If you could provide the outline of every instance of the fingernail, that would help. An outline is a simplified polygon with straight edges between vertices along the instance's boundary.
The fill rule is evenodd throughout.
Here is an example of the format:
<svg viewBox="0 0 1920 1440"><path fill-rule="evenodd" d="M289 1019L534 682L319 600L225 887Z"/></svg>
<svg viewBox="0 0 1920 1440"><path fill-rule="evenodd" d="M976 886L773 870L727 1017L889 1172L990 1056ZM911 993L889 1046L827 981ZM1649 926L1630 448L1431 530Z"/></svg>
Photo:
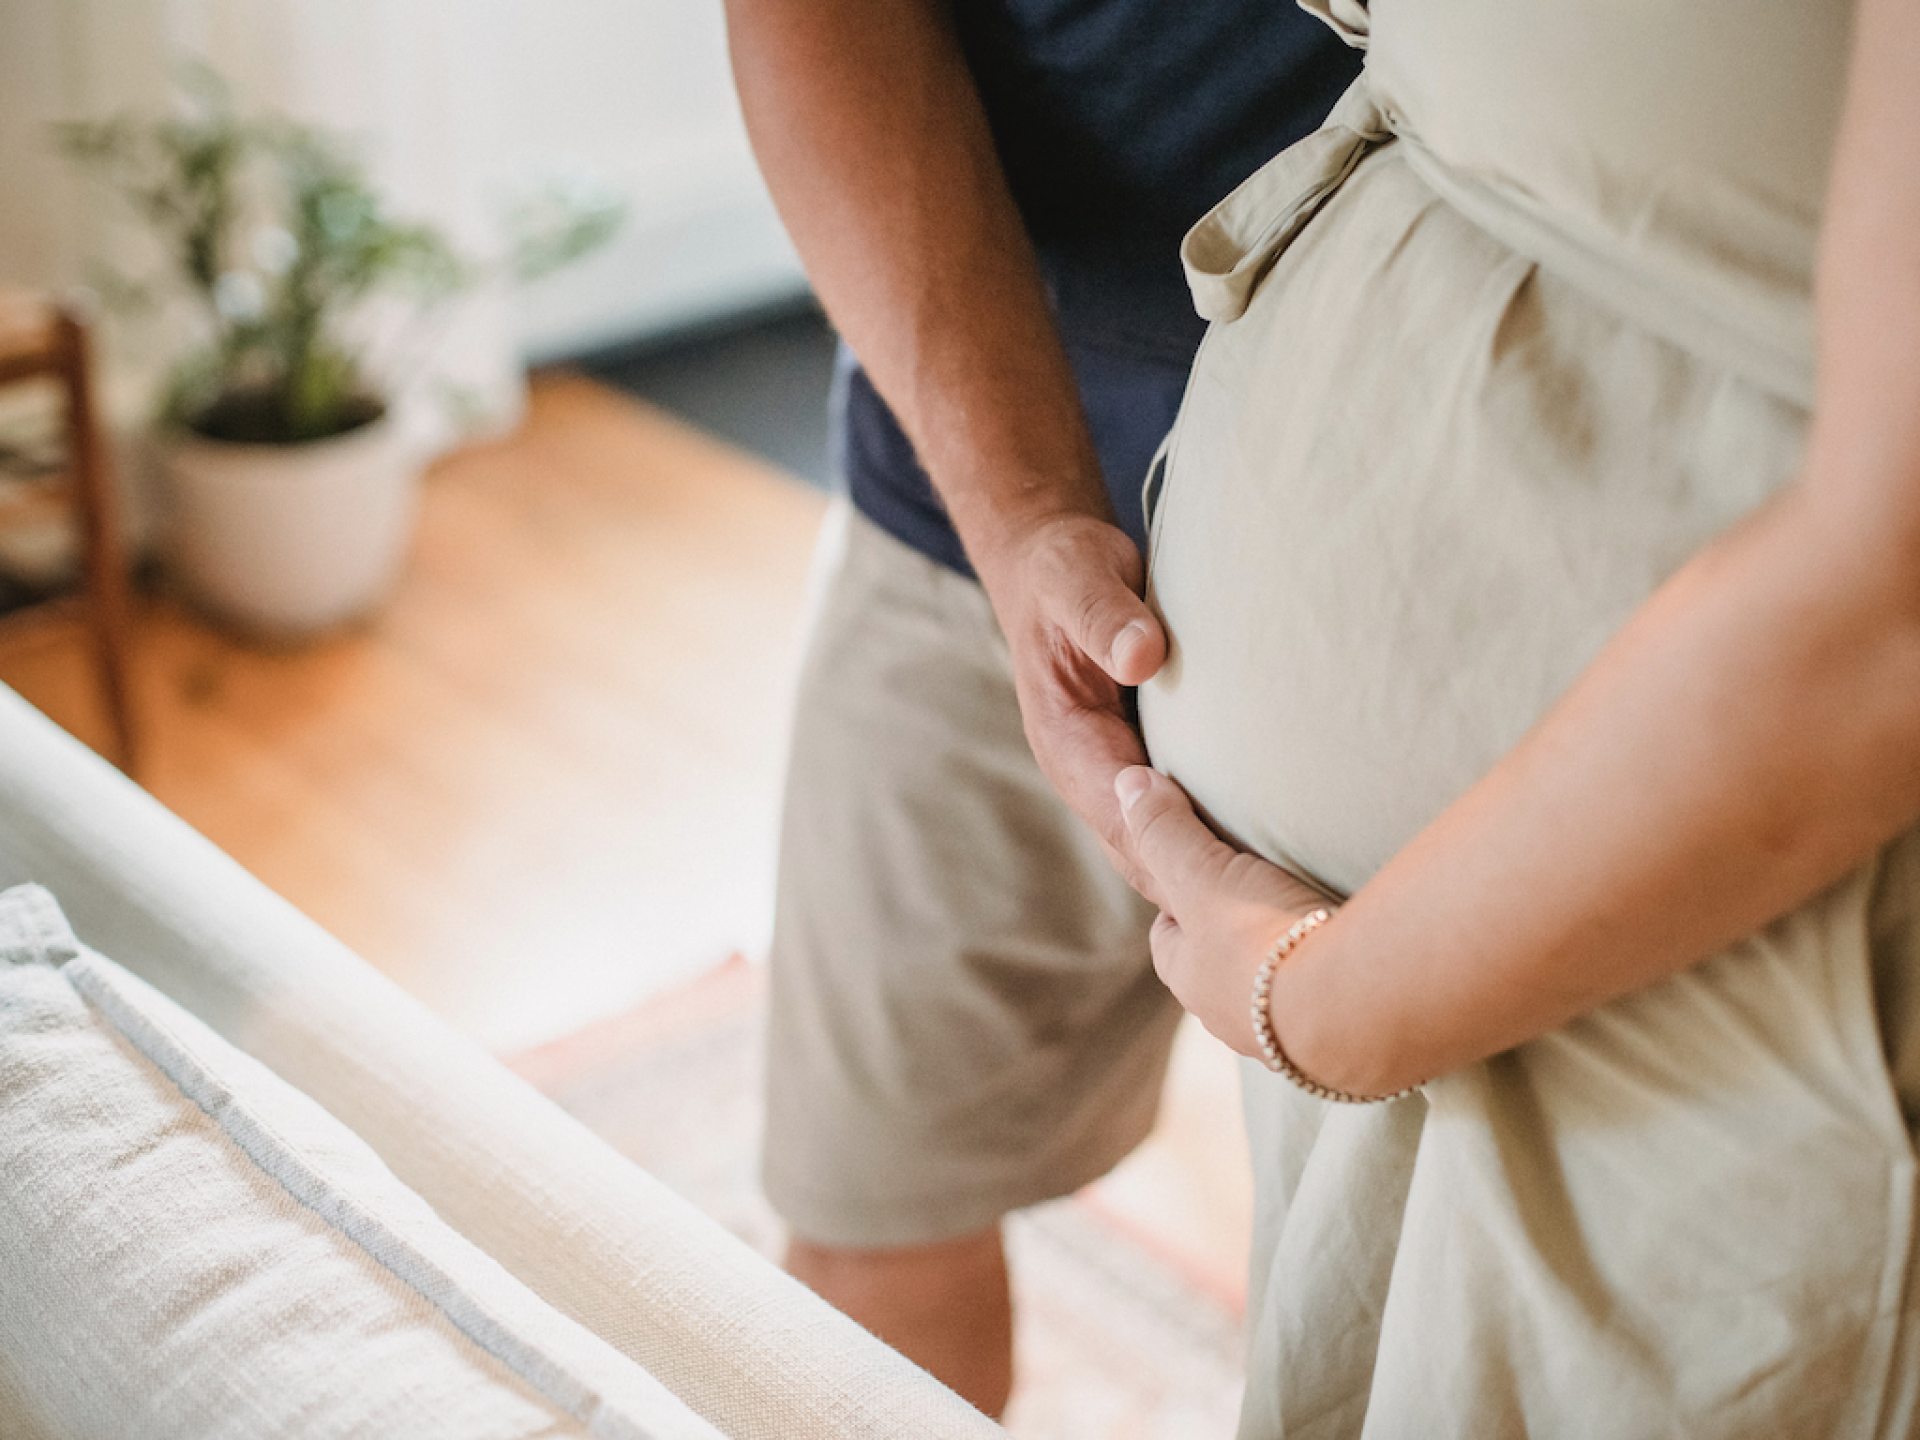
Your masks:
<svg viewBox="0 0 1920 1440"><path fill-rule="evenodd" d="M1116 637L1112 646L1112 662L1117 665L1124 663L1132 651L1148 638L1149 628L1144 621L1137 620L1128 624Z"/></svg>
<svg viewBox="0 0 1920 1440"><path fill-rule="evenodd" d="M1114 782L1115 792L1124 813L1130 811L1139 798L1144 794L1151 784L1152 772L1144 766L1131 766L1119 772Z"/></svg>

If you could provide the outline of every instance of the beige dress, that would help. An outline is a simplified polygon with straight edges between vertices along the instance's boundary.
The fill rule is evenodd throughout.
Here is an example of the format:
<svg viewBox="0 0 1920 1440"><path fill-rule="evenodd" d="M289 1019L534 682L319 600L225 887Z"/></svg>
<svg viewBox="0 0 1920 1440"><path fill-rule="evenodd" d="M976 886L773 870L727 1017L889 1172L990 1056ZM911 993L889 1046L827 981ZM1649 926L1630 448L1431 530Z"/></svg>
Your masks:
<svg viewBox="0 0 1920 1440"><path fill-rule="evenodd" d="M1259 172L1189 236L1184 258L1210 329L1153 498L1151 588L1174 642L1168 669L1140 697L1149 750L1231 834L1336 894L1352 891L1512 745L1666 575L1794 474L1812 391L1810 272L1846 57L1849 6L1824 0L1546 3L1504 0L1322 0L1334 20L1371 45L1367 73L1324 128ZM1911 1130L1920 1102L1920 845L1908 836L1811 904L1701 965L1390 1106L1328 1107L1249 1065L1247 1095L1258 1186L1246 1437L1905 1436L1913 1426L1920 1357L1910 1286L1916 1179Z"/></svg>

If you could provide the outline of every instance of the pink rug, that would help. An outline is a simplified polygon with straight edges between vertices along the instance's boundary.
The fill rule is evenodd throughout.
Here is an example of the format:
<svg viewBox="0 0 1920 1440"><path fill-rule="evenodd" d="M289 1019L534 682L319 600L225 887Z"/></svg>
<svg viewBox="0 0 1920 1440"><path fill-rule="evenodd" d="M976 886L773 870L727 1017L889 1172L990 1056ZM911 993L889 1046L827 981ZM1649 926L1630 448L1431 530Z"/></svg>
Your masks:
<svg viewBox="0 0 1920 1440"><path fill-rule="evenodd" d="M1232 1300L1152 1237L1122 1226L1087 1197L1069 1197L1012 1216L1007 1232L1017 1307L1017 1385L1006 1424L1019 1440L1224 1440L1232 1435L1242 1380L1242 1320ZM764 971L737 957L700 980L624 1015L511 1058L508 1064L617 1148L771 1258L782 1250L782 1226L757 1186Z"/></svg>

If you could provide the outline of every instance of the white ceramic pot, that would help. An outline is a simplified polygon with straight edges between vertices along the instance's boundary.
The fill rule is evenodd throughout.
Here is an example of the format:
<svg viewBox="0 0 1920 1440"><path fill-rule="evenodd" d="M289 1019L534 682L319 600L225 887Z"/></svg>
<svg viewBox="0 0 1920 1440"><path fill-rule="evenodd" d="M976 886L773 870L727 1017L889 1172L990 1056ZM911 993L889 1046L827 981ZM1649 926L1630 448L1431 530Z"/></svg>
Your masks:
<svg viewBox="0 0 1920 1440"><path fill-rule="evenodd" d="M412 536L422 464L390 416L343 435L294 445L239 444L177 433L165 442L166 498L164 555L192 599L217 618L257 637L284 642L303 640L367 613L385 598L397 578Z"/></svg>

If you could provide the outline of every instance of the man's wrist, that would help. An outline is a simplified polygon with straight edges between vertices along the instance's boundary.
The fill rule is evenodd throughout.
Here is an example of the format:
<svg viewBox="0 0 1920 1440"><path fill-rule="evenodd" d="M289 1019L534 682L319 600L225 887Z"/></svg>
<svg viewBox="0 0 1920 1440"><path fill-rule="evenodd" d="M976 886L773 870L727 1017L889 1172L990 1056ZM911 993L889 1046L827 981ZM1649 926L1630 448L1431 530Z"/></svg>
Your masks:
<svg viewBox="0 0 1920 1440"><path fill-rule="evenodd" d="M954 516L954 522L977 573L991 591L1004 583L1017 583L1019 576L1043 553L1050 540L1064 536L1077 529L1100 527L1123 539L1103 492L1096 503L1064 504L1059 501L1003 512L998 510L976 517Z"/></svg>
<svg viewBox="0 0 1920 1440"><path fill-rule="evenodd" d="M1060 524L1088 520L1114 524L1114 510L1097 470L1092 475L1055 472L1025 479L1002 472L990 482L935 484L957 529L968 543L993 552L1019 551L1041 533Z"/></svg>

